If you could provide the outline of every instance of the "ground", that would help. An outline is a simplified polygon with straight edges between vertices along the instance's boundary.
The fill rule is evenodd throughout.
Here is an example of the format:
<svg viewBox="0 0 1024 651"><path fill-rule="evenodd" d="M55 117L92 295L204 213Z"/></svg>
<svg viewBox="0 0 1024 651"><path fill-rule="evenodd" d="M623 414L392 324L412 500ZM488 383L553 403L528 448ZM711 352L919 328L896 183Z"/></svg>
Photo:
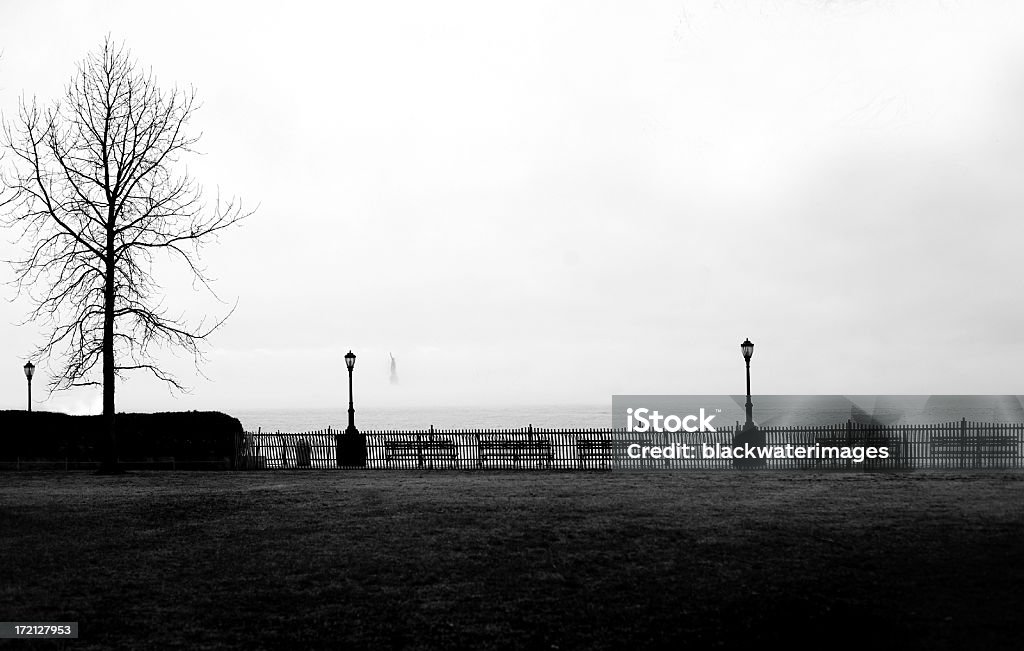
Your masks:
<svg viewBox="0 0 1024 651"><path fill-rule="evenodd" d="M403 472L339 471L135 472L116 477L79 473L0 473L0 621L78 621L81 635L68 649L400 648L553 649L717 648L762 647L776 640L791 648L1023 649L1020 588L1024 583L1024 473L825 474L770 472ZM26 641L0 641L0 647L30 648Z"/></svg>

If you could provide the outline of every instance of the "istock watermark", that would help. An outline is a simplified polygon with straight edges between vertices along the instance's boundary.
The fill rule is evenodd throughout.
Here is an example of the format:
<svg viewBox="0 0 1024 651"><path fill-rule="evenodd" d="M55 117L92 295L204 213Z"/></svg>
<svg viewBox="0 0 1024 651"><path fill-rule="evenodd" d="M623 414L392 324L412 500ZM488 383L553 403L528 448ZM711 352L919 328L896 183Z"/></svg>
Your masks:
<svg viewBox="0 0 1024 651"><path fill-rule="evenodd" d="M631 443L626 446L626 454L628 458L636 460L641 459L697 459L701 458L697 446L683 443L674 444L663 446L642 445L638 443Z"/></svg>
<svg viewBox="0 0 1024 651"><path fill-rule="evenodd" d="M627 395L614 395L612 407L612 428L640 434L659 433L717 433L722 426L730 425L736 403L728 396Z"/></svg>
<svg viewBox="0 0 1024 651"><path fill-rule="evenodd" d="M613 396L612 430L602 439L593 434L578 445L581 467L600 463L622 468L886 468L900 466L907 452L899 429L890 427L927 402L914 397L816 396L757 396L752 412L747 411L746 396L623 395Z"/></svg>
<svg viewBox="0 0 1024 651"><path fill-rule="evenodd" d="M706 414L705 408L700 408L698 414L689 414L682 417L674 413L662 414L656 409L650 409L646 407L634 408L626 408L626 431L639 433L654 432L717 432L711 422L717 414Z"/></svg>
<svg viewBox="0 0 1024 651"><path fill-rule="evenodd" d="M625 455L632 460L696 460L719 459L729 460L786 459L821 460L847 460L858 463L873 459L884 460L890 458L890 449L886 446L851 446L795 445L791 444L779 445L752 446L748 444L741 445L731 445L704 443L697 444L677 443L666 445L644 445L636 442L625 445Z"/></svg>
<svg viewBox="0 0 1024 651"><path fill-rule="evenodd" d="M877 459L882 460L890 458L890 450L888 446L864 446L800 445L791 444L755 446L747 444L741 446L701 443L699 458L706 459L725 459L744 460L767 459L849 460L855 463L861 463L868 459Z"/></svg>

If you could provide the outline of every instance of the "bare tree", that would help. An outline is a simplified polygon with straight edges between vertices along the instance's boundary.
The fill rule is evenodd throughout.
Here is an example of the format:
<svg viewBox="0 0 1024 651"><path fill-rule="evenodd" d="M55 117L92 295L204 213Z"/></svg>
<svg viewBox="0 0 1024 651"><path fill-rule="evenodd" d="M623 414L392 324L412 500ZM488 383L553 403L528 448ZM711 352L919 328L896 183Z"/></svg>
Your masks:
<svg viewBox="0 0 1024 651"><path fill-rule="evenodd" d="M2 177L8 196L4 225L15 230L20 241L29 243L25 259L12 261L18 293L30 296L33 307L26 321L42 322L50 334L35 356L57 361L50 391L102 383L104 420L108 437L102 469L116 471L115 380L130 371L145 370L177 389L185 389L178 379L158 365L151 353L154 347L182 348L192 354L197 368L202 358L200 344L229 317L190 324L180 315L168 314L152 271L163 255L184 265L196 283L213 292L199 256L201 247L250 215L233 199L222 204L219 195L211 208L203 204L202 189L190 176L175 169L183 155L193 153L198 138L185 130L198 107L194 89L161 91L150 71L141 69L127 50L107 37L100 48L83 59L61 98L47 107L22 98L15 126L3 121L4 145L12 155ZM101 365L101 383L95 380L96 365Z"/></svg>

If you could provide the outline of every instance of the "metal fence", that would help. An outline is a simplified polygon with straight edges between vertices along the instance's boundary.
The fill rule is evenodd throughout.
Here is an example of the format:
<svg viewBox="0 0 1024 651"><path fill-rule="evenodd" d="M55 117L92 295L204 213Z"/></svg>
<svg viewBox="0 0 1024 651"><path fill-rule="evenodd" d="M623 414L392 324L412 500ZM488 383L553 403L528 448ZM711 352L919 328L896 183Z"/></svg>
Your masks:
<svg viewBox="0 0 1024 651"><path fill-rule="evenodd" d="M712 433L671 433L641 434L611 429L549 429L528 427L516 429L434 429L403 431L370 431L359 434L365 441L365 467L379 469L540 469L565 470L632 469L732 469L745 466L767 469L856 470L905 470L921 468L958 469L1021 469L1024 438L1024 424L975 423L964 420L940 424L887 426L852 422L819 426L759 427L761 438L753 451L760 456L739 461L732 457L739 425L723 427ZM348 467L346 454L338 452L347 444L345 432L330 429L299 434L247 432L237 437L235 469L325 468Z"/></svg>

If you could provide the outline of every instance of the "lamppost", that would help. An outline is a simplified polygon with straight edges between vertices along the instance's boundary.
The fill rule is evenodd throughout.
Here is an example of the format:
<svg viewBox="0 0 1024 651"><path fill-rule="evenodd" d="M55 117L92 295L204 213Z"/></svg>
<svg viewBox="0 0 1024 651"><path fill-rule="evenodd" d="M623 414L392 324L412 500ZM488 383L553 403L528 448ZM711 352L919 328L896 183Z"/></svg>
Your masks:
<svg viewBox="0 0 1024 651"><path fill-rule="evenodd" d="M734 458L733 465L738 468L747 469L763 468L767 465L765 458L758 456L751 457L749 452L746 452L747 448L756 448L765 446L765 434L755 426L752 415L752 405L750 385L750 360L752 356L754 345L747 338L741 345L741 350L746 366L746 401L745 405L746 421L742 429L735 433L733 439L734 445L743 446L745 455L741 458Z"/></svg>
<svg viewBox="0 0 1024 651"><path fill-rule="evenodd" d="M746 364L746 402L745 406L746 414L746 421L744 426L744 430L748 430L753 427L751 394L750 383L750 362L753 352L754 344L746 339L741 345L742 354Z"/></svg>
<svg viewBox="0 0 1024 651"><path fill-rule="evenodd" d="M336 436L337 463L339 467L366 467L367 451L366 436L359 433L354 422L353 379L353 373L356 357L351 350L344 357L349 376L349 396L348 425L343 434Z"/></svg>
<svg viewBox="0 0 1024 651"><path fill-rule="evenodd" d="M349 397L348 424L345 434L359 434L354 423L354 409L352 384L353 380L353 373L356 357L351 350L344 356L349 376Z"/></svg>
<svg viewBox="0 0 1024 651"><path fill-rule="evenodd" d="M28 412L31 412L32 409L31 404L31 381L34 374L35 366L29 361L23 367L25 375L27 379L28 391Z"/></svg>

